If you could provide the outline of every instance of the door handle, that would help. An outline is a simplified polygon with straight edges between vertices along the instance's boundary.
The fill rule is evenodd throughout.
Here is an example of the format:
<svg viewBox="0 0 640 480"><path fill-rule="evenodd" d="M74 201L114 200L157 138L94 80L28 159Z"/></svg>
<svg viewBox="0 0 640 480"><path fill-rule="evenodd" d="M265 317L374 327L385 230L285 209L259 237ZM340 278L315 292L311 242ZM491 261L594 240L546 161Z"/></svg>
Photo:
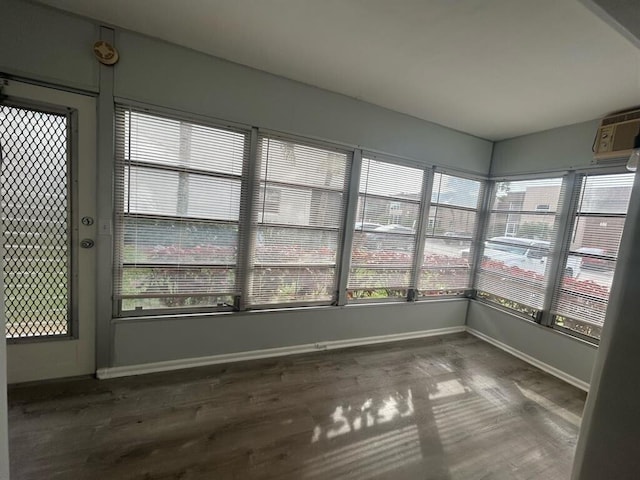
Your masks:
<svg viewBox="0 0 640 480"><path fill-rule="evenodd" d="M92 248L95 244L94 240L90 239L83 239L82 241L81 239L80 246L83 248L87 249Z"/></svg>

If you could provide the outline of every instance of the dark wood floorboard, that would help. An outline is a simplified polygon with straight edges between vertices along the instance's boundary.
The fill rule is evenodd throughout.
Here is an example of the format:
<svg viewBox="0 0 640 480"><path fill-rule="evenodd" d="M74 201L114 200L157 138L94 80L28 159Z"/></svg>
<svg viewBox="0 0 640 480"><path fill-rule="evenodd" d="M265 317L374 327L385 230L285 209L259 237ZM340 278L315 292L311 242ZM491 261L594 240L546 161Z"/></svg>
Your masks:
<svg viewBox="0 0 640 480"><path fill-rule="evenodd" d="M412 479L465 480L513 479L567 480L586 394L466 333L424 339L109 380L77 379L9 387L9 417L12 479L17 480L77 480L326 479Z"/></svg>

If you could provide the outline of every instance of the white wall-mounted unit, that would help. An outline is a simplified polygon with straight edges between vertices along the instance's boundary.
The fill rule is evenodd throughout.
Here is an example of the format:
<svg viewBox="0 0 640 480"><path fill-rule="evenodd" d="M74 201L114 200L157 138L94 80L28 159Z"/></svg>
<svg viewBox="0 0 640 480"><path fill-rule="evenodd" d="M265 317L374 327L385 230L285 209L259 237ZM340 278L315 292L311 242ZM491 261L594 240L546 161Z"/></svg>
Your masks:
<svg viewBox="0 0 640 480"><path fill-rule="evenodd" d="M633 148L635 136L640 132L640 108L639 108L611 114L605 117L600 123L594 145L594 158L596 163L605 160L624 158L628 158Z"/></svg>

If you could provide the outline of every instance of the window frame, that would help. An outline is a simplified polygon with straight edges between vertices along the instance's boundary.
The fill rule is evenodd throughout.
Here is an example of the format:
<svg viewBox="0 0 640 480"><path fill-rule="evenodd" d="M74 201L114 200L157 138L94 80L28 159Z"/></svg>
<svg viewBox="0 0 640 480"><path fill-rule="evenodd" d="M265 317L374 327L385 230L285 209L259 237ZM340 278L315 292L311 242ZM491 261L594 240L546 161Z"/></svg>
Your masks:
<svg viewBox="0 0 640 480"><path fill-rule="evenodd" d="M599 168L585 169L573 172L574 178L571 194L570 208L565 223L566 229L563 233L559 268L554 282L550 287L550 293L549 308L545 311L541 324L557 331L579 339L595 345L599 345L600 339L557 324L556 320L559 314L553 312L557 296L562 292L563 274L569 255L584 257L578 253L571 251L572 238L577 220L581 218L604 216L618 218L624 218L622 235L627 222L628 210L623 214L605 214L593 212L584 213L580 212L581 197L586 179L590 177L597 177L611 175L621 175L630 173L623 164L618 167L614 166ZM610 261L614 261L617 267L618 257L617 253L615 257L611 256L603 256ZM611 272L613 278L615 271L615 267ZM603 327L606 320L603 318ZM606 299L608 304L610 296ZM574 319L580 323L579 319Z"/></svg>
<svg viewBox="0 0 640 480"><path fill-rule="evenodd" d="M481 260L485 235L491 211L491 204L496 183L504 181L539 180L539 179L563 177L564 198L559 198L559 208L556 214L559 219L559 227L556 233L554 253L550 266L550 273L546 283L545 292L545 300L543 308L534 316L480 297L477 287L477 269L474 275L473 283L474 289L472 298L478 301L530 322L539 324L555 331L596 346L599 346L599 339L556 324L555 320L556 314L552 313L553 303L556 299L556 292L560 291L566 264L569 257L574 254L570 248L575 219L581 216L578 207L584 179L590 176L612 175L629 173L623 163L564 171L555 171L539 174L490 177L485 192L485 205L481 210L481 219L482 225L477 236L480 247L476 253L477 262Z"/></svg>
<svg viewBox="0 0 640 480"><path fill-rule="evenodd" d="M256 129L255 147L252 151L249 161L255 170L252 174L253 190L248 191L253 203L253 208L258 205L255 199L259 198L263 182L261 175L262 166L259 151L259 142L265 138L328 151L332 151L346 155L345 176L341 192L343 197L342 206L342 221L337 228L317 226L310 227L293 224L281 224L259 221L258 212L252 212L247 221L250 232L247 236L250 240L242 254L248 257L245 265L244 276L247 280L241 293L242 301L239 311L260 311L278 309L309 307L322 307L338 305L339 301L338 289L340 285L344 235L346 227L346 220L349 207L349 189L353 174L354 150L337 144L319 141L294 135L289 135L265 129ZM332 296L330 300L281 302L249 304L250 290L250 284L255 268L254 262L256 237L260 226L266 227L316 230L320 231L337 232L336 260L334 264L323 264L317 266L335 269L334 280L331 290ZM265 191L274 184L286 187L312 190L312 186L299 184L266 180ZM269 265L269 268L304 268L312 264L282 264L280 265ZM338 192L338 190L329 188L325 191Z"/></svg>
<svg viewBox="0 0 640 480"><path fill-rule="evenodd" d="M566 235L566 217L572 207L574 171L552 171L539 174L529 174L489 177L485 191L485 199L482 210L481 228L477 234L478 247L476 251L472 298L476 300L517 316L526 320L545 325L553 293L553 288L557 278ZM560 179L560 193L558 199L558 204L555 211L519 210L513 210L518 215L527 214L546 216L553 216L558 219L558 227L553 238L553 246L548 257L547 276L541 289L544 294L543 307L539 308L483 291L477 288L481 264L488 239L487 234L492 214L502 214L511 210L501 210L493 208L497 184L504 182L511 182L545 180ZM487 297L495 297L498 301L491 300ZM507 217L506 228L510 224ZM508 307L505 303L514 304Z"/></svg>
<svg viewBox="0 0 640 480"><path fill-rule="evenodd" d="M425 204L423 200L427 189L432 184L431 173L433 166L401 157L386 155L361 149L358 156L358 178L350 186L349 209L352 210L353 220L345 227L345 231L349 231L351 239L351 248L343 253L347 256L347 267L345 273L344 288L341 283L340 298L345 302L341 305L352 305L376 303L397 303L415 300L416 259L418 258L418 251L425 246L419 236L425 214ZM357 214L361 196L378 198L384 201L394 201L396 197L371 194L371 195L360 193L360 180L365 160L376 161L396 166L416 169L421 171L423 176L419 200L400 199L397 201L409 204L417 205L417 222L415 233L411 236L415 238L412 262L408 268L409 272L409 285L405 287L380 287L375 290L406 290L406 294L401 296L395 296L368 298L356 298L350 297L350 292L358 289L349 288L349 279L351 275L353 247L353 239L356 233L355 225L358 221Z"/></svg>
<svg viewBox="0 0 640 480"><path fill-rule="evenodd" d="M137 318L151 316L159 316L166 317L172 315L210 313L226 313L238 310L241 301L244 272L241 268L241 257L240 252L244 251L245 234L242 229L243 198L251 193L246 188L245 170L251 161L251 150L253 134L252 129L245 126L217 120L197 115L186 115L172 110L152 107L122 99L117 99L114 108L115 115L114 130L114 199L113 222L114 226L113 247L113 313L116 318ZM125 310L121 309L124 296L116 294L118 282L122 282L124 270L122 251L124 228L124 219L127 215L124 211L125 171L133 163L152 170L185 173L214 178L237 180L240 185L240 201L237 221L228 220L181 217L177 216L132 213L133 217L169 220L188 223L190 221L207 224L230 224L237 225L237 251L234 272L237 293L234 299L234 305L154 308ZM126 140L118 138L119 122L125 123L124 116L121 121L118 116L127 112L136 112L165 120L189 123L193 126L201 126L245 135L244 157L241 173L236 175L223 172L214 172L188 167L184 168L150 162L131 161L126 159L125 145L130 138ZM185 295L195 297L231 296L225 293L211 295L203 294ZM193 268L205 268L209 265L193 264ZM211 268L222 268L229 265L217 265L211 264ZM182 264L186 268L190 268L191 264ZM155 263L151 267L164 265ZM160 298L159 294L151 298ZM123 223L118 223L121 216Z"/></svg>

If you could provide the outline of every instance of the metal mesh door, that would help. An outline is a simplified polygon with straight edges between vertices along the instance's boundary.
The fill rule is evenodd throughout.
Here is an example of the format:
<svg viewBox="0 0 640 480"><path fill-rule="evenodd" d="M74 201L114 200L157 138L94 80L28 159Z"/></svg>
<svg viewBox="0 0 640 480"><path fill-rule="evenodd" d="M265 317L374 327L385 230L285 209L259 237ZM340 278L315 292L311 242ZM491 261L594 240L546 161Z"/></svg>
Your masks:
<svg viewBox="0 0 640 480"><path fill-rule="evenodd" d="M1 194L4 253L4 286L7 338L19 338L68 335L70 331L70 298L69 294L70 276L70 254L68 124L68 116L9 106L0 106Z"/></svg>

